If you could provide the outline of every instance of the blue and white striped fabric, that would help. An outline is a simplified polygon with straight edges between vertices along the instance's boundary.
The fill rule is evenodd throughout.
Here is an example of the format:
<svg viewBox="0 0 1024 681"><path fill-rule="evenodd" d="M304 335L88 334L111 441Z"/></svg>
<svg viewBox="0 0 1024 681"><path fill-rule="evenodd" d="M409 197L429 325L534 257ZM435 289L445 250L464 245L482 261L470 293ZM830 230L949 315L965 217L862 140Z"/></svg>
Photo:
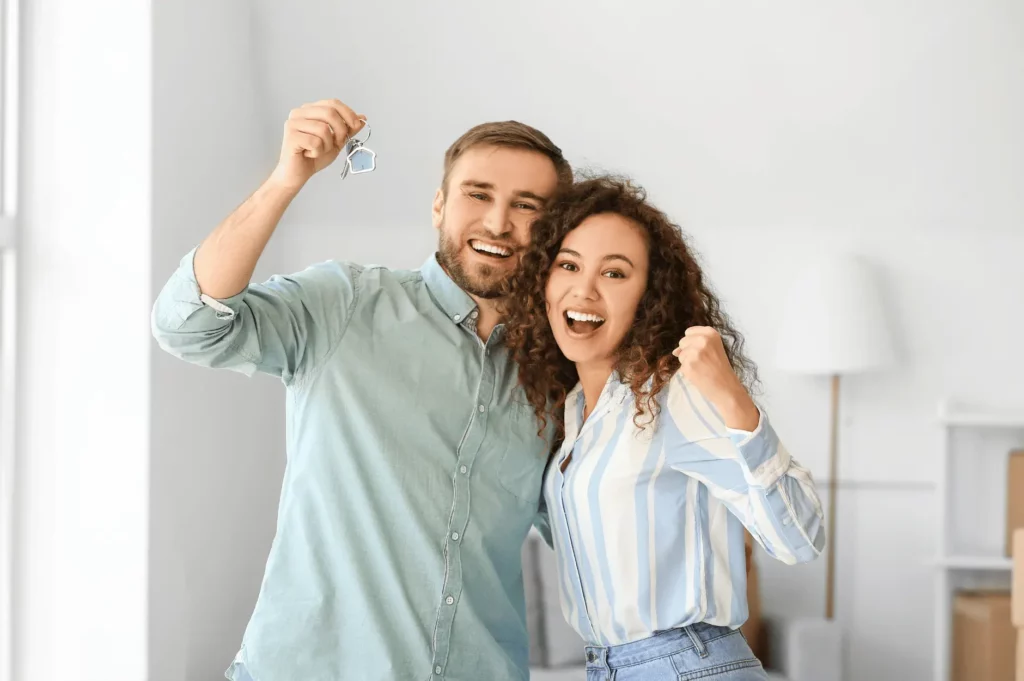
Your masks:
<svg viewBox="0 0 1024 681"><path fill-rule="evenodd" d="M566 439L545 476L544 495L560 576L560 599L564 617L589 644L608 646L635 641L665 630L700 622L737 628L747 619L744 525L771 556L790 564L811 561L824 547L823 513L810 474L788 455L762 411L757 429L753 433L728 429L714 407L678 372L657 397L662 410L654 424L640 430L634 423L635 405L631 389L613 373L592 413L581 426L584 399L579 385L566 400ZM572 454L563 474L563 462Z"/></svg>

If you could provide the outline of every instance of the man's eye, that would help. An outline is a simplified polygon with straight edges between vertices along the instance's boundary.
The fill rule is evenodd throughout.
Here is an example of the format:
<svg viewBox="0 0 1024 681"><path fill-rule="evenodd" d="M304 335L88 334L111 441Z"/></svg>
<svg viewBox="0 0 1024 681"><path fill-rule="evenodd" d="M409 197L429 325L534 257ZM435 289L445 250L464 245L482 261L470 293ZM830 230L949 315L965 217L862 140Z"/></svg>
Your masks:
<svg viewBox="0 0 1024 681"><path fill-rule="evenodd" d="M468 196L477 200L486 200L489 198L488 195L481 193L472 193Z"/></svg>

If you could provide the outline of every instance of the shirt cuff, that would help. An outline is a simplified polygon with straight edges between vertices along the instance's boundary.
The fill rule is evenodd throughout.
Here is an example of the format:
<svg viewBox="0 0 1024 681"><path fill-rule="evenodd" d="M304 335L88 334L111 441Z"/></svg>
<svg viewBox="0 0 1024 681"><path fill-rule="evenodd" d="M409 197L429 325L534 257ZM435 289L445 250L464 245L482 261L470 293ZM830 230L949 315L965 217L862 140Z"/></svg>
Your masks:
<svg viewBox="0 0 1024 681"><path fill-rule="evenodd" d="M772 487L788 471L791 464L791 457L779 440L764 411L759 407L759 422L754 431L727 428L729 436L736 446L748 468L750 483L766 488Z"/></svg>
<svg viewBox="0 0 1024 681"><path fill-rule="evenodd" d="M200 294L200 302L214 310L218 319L229 320L235 318L235 312L227 302L223 302L206 295L207 294Z"/></svg>
<svg viewBox="0 0 1024 681"><path fill-rule="evenodd" d="M759 418L758 423L754 431L749 431L727 427L728 434L737 446L742 446L761 433L766 420L765 416L762 410L758 406Z"/></svg>
<svg viewBox="0 0 1024 681"><path fill-rule="evenodd" d="M242 306L248 287L241 292L229 298L223 299L216 299L201 292L195 273L194 260L198 247L194 248L181 259L178 269L174 275L179 284L178 293L174 298L177 316L183 321L187 320L191 315L205 307L209 307L214 312L217 319L224 320L230 320L234 318Z"/></svg>

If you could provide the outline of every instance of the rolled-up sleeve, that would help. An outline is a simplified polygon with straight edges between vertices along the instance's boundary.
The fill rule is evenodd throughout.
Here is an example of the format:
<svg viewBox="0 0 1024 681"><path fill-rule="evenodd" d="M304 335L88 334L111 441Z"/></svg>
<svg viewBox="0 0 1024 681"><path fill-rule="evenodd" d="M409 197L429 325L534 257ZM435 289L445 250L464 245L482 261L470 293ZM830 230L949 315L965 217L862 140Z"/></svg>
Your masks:
<svg viewBox="0 0 1024 681"><path fill-rule="evenodd" d="M788 563L806 562L818 556L824 547L823 511L810 472L793 459L771 425L765 413L761 411L758 427L752 432L729 429L729 436L745 464L744 473L749 485L747 510L758 532L759 541L771 555Z"/></svg>
<svg viewBox="0 0 1024 681"><path fill-rule="evenodd" d="M819 555L825 544L822 508L810 473L795 460L780 441L766 414L761 409L758 426L752 432L729 429L708 401L686 382L674 380L669 405L670 419L667 430L670 467L703 481L711 494L725 503L770 555L788 564L807 562Z"/></svg>
<svg viewBox="0 0 1024 681"><path fill-rule="evenodd" d="M319 264L292 275L277 275L260 284L250 284L243 292L226 299L214 299L201 293L194 271L194 248L182 260L156 299L151 316L152 332L159 346L170 354L199 366L230 369L249 375L259 372L275 375L288 384L316 372L344 334L358 297L359 267L335 261Z"/></svg>

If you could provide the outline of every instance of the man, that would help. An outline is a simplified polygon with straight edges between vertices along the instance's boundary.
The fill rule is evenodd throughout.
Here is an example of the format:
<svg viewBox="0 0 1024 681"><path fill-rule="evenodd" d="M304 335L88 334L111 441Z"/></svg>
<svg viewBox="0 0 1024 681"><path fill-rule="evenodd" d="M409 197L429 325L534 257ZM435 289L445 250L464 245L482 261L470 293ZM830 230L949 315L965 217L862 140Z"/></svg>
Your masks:
<svg viewBox="0 0 1024 681"><path fill-rule="evenodd" d="M258 285L249 284L256 264L285 210L312 175L334 163L348 138L362 129L365 119L337 100L324 100L290 112L278 164L267 181L183 260L159 296L153 309L153 332L162 349L201 366L278 375L288 388L288 460L280 502L278 528L257 603L229 678L239 681L436 680L526 679L528 654L520 549L530 527L538 518L540 484L549 443L537 435L537 422L516 389L516 375L504 349L497 302L501 284L514 269L533 222L557 187L571 180L571 169L559 149L542 132L515 122L483 124L469 131L447 150L442 183L433 202L433 223L439 234L439 248L418 271L399 271L332 261Z"/></svg>

